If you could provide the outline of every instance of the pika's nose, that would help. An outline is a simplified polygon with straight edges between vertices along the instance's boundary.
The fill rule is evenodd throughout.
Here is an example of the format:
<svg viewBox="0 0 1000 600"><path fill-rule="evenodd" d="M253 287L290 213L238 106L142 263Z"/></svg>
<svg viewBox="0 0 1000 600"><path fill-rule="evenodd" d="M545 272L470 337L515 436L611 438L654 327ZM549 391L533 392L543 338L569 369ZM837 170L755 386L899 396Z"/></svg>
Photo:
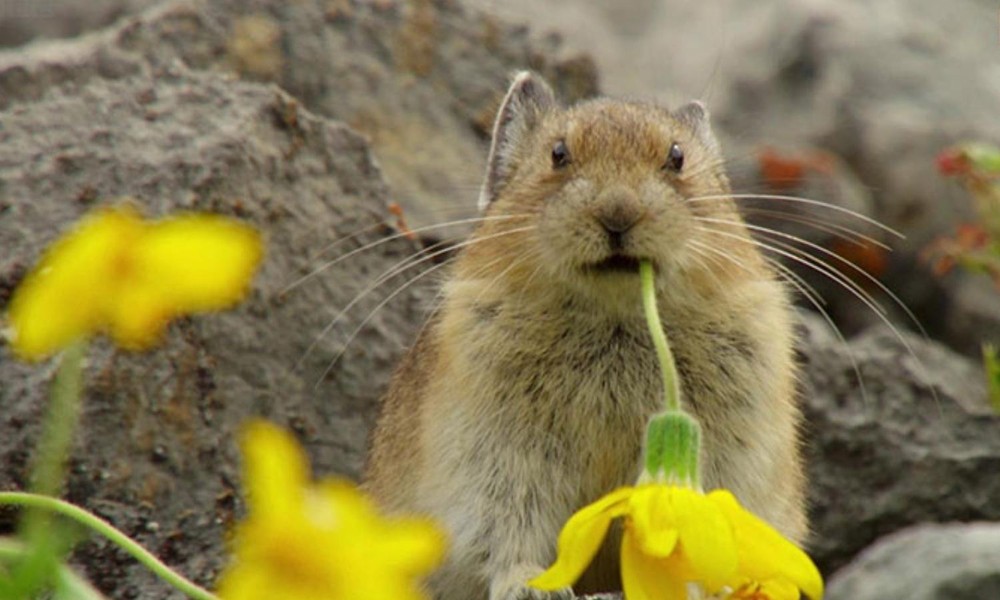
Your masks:
<svg viewBox="0 0 1000 600"><path fill-rule="evenodd" d="M623 250L625 235L642 219L643 211L633 193L622 190L617 190L602 195L594 215L596 219L608 235L609 243L613 250Z"/></svg>

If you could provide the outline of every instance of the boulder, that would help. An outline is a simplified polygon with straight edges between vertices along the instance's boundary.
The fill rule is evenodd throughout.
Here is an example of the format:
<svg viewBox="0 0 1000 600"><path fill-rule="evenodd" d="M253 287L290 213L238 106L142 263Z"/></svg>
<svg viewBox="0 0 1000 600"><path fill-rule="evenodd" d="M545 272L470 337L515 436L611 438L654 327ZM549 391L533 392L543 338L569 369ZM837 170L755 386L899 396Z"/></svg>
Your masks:
<svg viewBox="0 0 1000 600"><path fill-rule="evenodd" d="M0 55L0 106L35 99L54 86L78 86L93 77L118 78L178 60L194 69L228 72L246 79L277 83L313 112L345 122L369 137L398 202L411 214L413 222L426 225L473 216L493 117L513 70L531 68L548 77L563 98L572 101L597 93L596 69L585 54L566 55L554 41L530 43L525 30L448 0L288 3L275 0L213 0L206 2L176 0L160 3L111 27L76 38L33 45L29 52Z"/></svg>
<svg viewBox="0 0 1000 600"><path fill-rule="evenodd" d="M986 399L985 379L980 365L941 346L904 332L893 332L877 326L842 345L820 319L804 314L802 353L804 407L806 415L804 438L807 451L813 533L808 546L824 572L830 574L879 537L915 523L963 520L1000 520L1000 508L994 500L1000 496L1000 481L983 475L1000 469L1000 416L991 409Z"/></svg>
<svg viewBox="0 0 1000 600"><path fill-rule="evenodd" d="M829 600L880 600L900 598L911 600L980 600L1000 597L1000 524L993 523L949 524L927 524L911 527L883 538L863 552L830 580L825 598Z"/></svg>
<svg viewBox="0 0 1000 600"><path fill-rule="evenodd" d="M379 303L408 276L398 277L363 297L365 282L414 254L418 246L405 238L389 239L387 189L366 140L346 126L313 115L279 88L190 70L179 65L124 79L94 79L73 90L54 90L35 102L9 107L2 115L0 170L4 207L0 220L4 305L13 287L49 241L90 208L128 195L151 217L186 210L208 210L246 220L261 229L267 240L267 255L248 300L233 311L181 320L172 327L162 347L141 355L118 351L101 341L93 344L88 362L82 419L73 452L66 497L104 516L196 581L211 585L225 556L223 541L236 516L244 513L236 441L242 422L261 416L293 430L308 450L317 474L358 477L376 401L402 351L414 335L431 295L418 284L380 309ZM0 489L23 489L56 363L21 364L3 347L0 352ZM111 597L167 598L169 589L133 561L97 539L82 545L76 556L90 578ZM290 284L348 250L386 240L357 259L344 261L311 281L286 291ZM358 298L347 319L321 336L337 312ZM3 511L0 527L10 530L14 511ZM323 251L332 241L340 244L333 253Z"/></svg>

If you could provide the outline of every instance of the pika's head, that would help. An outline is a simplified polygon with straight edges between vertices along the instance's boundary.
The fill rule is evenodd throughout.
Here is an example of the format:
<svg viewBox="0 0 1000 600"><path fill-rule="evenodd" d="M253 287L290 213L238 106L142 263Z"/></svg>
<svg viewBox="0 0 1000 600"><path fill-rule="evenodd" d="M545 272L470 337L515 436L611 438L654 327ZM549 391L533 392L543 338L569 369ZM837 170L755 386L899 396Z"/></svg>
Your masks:
<svg viewBox="0 0 1000 600"><path fill-rule="evenodd" d="M747 250L743 225L733 203L718 144L711 131L707 109L695 101L672 111L655 105L611 100L592 100L565 109L558 104L550 87L538 76L524 71L516 75L497 113L486 175L478 205L491 224L481 230L480 237L518 228L517 242L502 245L528 257L524 262L543 270L544 277L603 294L637 279L639 260L649 258L663 278L715 270L719 264L736 265Z"/></svg>

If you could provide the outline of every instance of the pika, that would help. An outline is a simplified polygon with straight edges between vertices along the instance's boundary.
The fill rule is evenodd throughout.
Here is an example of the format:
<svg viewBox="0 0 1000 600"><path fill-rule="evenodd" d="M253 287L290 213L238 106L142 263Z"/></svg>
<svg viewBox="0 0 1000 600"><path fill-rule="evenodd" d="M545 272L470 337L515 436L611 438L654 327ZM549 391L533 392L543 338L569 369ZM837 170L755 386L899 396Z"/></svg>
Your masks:
<svg viewBox="0 0 1000 600"><path fill-rule="evenodd" d="M428 513L450 532L450 555L428 584L438 600L571 597L569 589L552 595L529 588L525 582L553 563L558 532L573 512L617 487L634 484L640 472L645 424L662 406L663 391L655 352L643 317L638 270L640 258L654 263L659 311L677 363L685 406L703 426L702 480L706 490L725 486L749 509L799 543L807 532L798 436L800 412L796 402L793 319L786 289L752 241L735 206L706 108L696 101L671 111L657 105L600 99L562 108L545 80L527 71L514 77L497 114L479 206L483 217L443 283L443 301L395 373L374 430L364 485L386 511ZM610 539L574 589L578 594L620 589L616 540Z"/></svg>

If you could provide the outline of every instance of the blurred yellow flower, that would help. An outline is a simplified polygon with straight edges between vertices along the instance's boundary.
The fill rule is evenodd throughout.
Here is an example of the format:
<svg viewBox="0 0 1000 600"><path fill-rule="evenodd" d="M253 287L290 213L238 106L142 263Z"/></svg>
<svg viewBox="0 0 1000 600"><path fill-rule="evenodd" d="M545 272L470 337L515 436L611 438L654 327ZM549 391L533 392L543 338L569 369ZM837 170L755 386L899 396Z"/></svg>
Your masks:
<svg viewBox="0 0 1000 600"><path fill-rule="evenodd" d="M227 308L243 298L264 251L259 234L249 226L218 215L190 214L146 222L130 204L115 207L98 209L50 247L34 270L29 273L12 297L9 315L13 349L23 359L38 360L80 338L106 331L119 346L139 350L156 343L169 320L183 314Z"/></svg>
<svg viewBox="0 0 1000 600"><path fill-rule="evenodd" d="M218 594L224 600L414 600L426 598L417 580L432 571L444 557L445 543L442 531L429 520L411 518L387 519L380 516L370 502L350 482L331 480L310 483L305 455L288 434L274 426L261 421L250 423L243 441L245 483L249 499L249 517L236 530L233 562L220 578Z"/></svg>
<svg viewBox="0 0 1000 600"><path fill-rule="evenodd" d="M624 594L628 600L685 600L689 583L700 585L707 593L735 599L756 600L798 600L800 590L813 600L819 600L823 594L823 583L818 570L806 554L761 520L741 507L729 491L717 490L706 495L687 487L658 484L646 484L616 490L574 514L567 522L559 536L557 561L545 572L528 583L542 590L553 590L571 585L580 577L599 548L613 518L626 517L621 550L621 572Z"/></svg>

